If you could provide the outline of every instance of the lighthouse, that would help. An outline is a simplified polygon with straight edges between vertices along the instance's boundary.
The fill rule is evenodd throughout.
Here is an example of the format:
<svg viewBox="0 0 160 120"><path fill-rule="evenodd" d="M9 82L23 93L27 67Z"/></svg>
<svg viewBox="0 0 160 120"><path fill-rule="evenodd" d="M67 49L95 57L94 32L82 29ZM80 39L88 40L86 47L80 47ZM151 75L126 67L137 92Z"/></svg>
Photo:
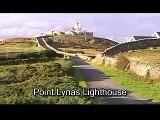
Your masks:
<svg viewBox="0 0 160 120"><path fill-rule="evenodd" d="M73 29L74 31L79 33L79 31L80 33L82 28L80 23L78 21L73 27Z"/></svg>

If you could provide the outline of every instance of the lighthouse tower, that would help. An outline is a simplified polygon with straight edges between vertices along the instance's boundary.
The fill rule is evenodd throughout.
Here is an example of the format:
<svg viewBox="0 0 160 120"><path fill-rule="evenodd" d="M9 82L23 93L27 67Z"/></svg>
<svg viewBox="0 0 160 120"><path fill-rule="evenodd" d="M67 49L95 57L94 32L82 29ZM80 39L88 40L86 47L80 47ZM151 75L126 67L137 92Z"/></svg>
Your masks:
<svg viewBox="0 0 160 120"><path fill-rule="evenodd" d="M74 31L79 33L79 31L80 33L82 28L80 23L78 21L73 27L73 29Z"/></svg>

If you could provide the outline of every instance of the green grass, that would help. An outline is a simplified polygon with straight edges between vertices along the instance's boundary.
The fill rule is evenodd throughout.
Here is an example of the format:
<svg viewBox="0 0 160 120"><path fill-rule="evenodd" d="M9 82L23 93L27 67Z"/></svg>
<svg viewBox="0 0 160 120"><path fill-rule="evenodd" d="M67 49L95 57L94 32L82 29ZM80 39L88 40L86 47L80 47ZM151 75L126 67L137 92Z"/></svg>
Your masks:
<svg viewBox="0 0 160 120"><path fill-rule="evenodd" d="M18 53L22 53L33 52L38 52L44 50L40 47L37 47L37 43L35 39L36 38L9 38L11 39L6 39L5 42L5 44L0 44L0 57L2 56L6 56Z"/></svg>
<svg viewBox="0 0 160 120"><path fill-rule="evenodd" d="M67 60L63 58L59 58L59 60L55 61L60 64L64 67L67 67L73 64L71 60L67 59L69 60Z"/></svg>
<svg viewBox="0 0 160 120"><path fill-rule="evenodd" d="M30 52L38 52L43 50L42 48L35 46L37 45L23 43L22 44L18 44L12 45L8 44L4 45L0 45L0 55L4 55L16 53L23 52L23 53Z"/></svg>
<svg viewBox="0 0 160 120"><path fill-rule="evenodd" d="M0 75L3 79L5 78L9 79L13 78L8 76L8 70L10 74L11 73L13 72L17 77L13 80L18 82L16 83L11 81L11 83L1 84L0 82L0 104L90 104L94 103L91 99L91 98L84 96L66 96L62 98L61 96L33 96L33 92L32 94L34 84L35 85L38 86L44 86L49 89L55 89L57 88L61 90L72 90L76 89L77 90L81 90L82 88L83 87L79 86L79 81L76 80L72 75L70 71L72 71L72 62L68 60L58 60L60 61L55 61L42 63L38 63L27 65L12 65L8 66L5 68L4 66L0 66L0 70L5 74ZM27 77L25 76L23 75L27 75Z"/></svg>
<svg viewBox="0 0 160 120"><path fill-rule="evenodd" d="M113 77L111 77L111 78L126 89L132 91L133 91L133 93L141 98L146 99L153 99L153 102L160 102L160 86L159 86L155 84L150 84L146 82L142 81L140 81L138 80L138 76L135 75L130 73L126 73L122 71L118 70L114 68L109 68L109 67L107 68L101 65L93 65L96 67L100 70L105 74Z"/></svg>
<svg viewBox="0 0 160 120"><path fill-rule="evenodd" d="M149 49L141 49L133 52L129 52L123 53L123 55L129 58L131 57L137 59L135 60L143 61L147 61L154 64L160 64L160 47L157 47L153 48L151 50Z"/></svg>
<svg viewBox="0 0 160 120"><path fill-rule="evenodd" d="M95 55L99 53L101 52L99 52L94 49L83 49L77 48L73 48L67 47L69 48L59 48L62 50L70 53L74 52L72 53L82 53L83 51L84 55L88 56L87 55L89 56L90 55Z"/></svg>

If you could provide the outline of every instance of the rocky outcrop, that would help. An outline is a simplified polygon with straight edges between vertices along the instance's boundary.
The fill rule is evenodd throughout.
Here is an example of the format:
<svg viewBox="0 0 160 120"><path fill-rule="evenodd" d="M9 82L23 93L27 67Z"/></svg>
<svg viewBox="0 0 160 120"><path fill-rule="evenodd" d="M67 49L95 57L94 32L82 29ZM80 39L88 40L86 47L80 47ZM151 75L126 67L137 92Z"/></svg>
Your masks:
<svg viewBox="0 0 160 120"><path fill-rule="evenodd" d="M117 60L115 59L117 58L105 57L104 62L104 66L107 67L116 67Z"/></svg>
<svg viewBox="0 0 160 120"><path fill-rule="evenodd" d="M154 64L142 62L130 60L130 69L129 70L137 74L138 75L143 77L147 77L151 79L160 79L160 66Z"/></svg>
<svg viewBox="0 0 160 120"><path fill-rule="evenodd" d="M147 63L144 63L137 61L130 60L129 63L129 70L135 73L139 76L145 77L146 75L147 77L148 72L151 72L149 70L153 67Z"/></svg>
<svg viewBox="0 0 160 120"><path fill-rule="evenodd" d="M92 60L92 58L84 55L80 53L77 54L77 55L80 59L90 61Z"/></svg>
<svg viewBox="0 0 160 120"><path fill-rule="evenodd" d="M160 80L160 67L153 66L149 71L150 75L151 78L154 79Z"/></svg>
<svg viewBox="0 0 160 120"><path fill-rule="evenodd" d="M156 80L160 79L160 66L155 65L150 63L137 61L132 59L129 59L129 63L127 67L128 67L127 70L132 72L138 75L139 76L146 78L146 77L152 79ZM102 54L98 54L94 60L93 58L92 62L99 64L103 64L106 67L111 67L115 68L117 63L117 62L116 58L112 57L103 56Z"/></svg>
<svg viewBox="0 0 160 120"><path fill-rule="evenodd" d="M98 64L104 64L105 56L104 56L101 54L97 54L95 58L96 59L92 59L92 62L94 62Z"/></svg>

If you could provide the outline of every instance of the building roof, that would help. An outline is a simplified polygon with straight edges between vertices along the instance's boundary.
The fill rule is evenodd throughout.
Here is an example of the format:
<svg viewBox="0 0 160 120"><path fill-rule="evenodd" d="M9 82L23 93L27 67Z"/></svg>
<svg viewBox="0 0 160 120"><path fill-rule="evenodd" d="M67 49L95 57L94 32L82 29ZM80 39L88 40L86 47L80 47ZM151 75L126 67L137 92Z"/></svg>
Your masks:
<svg viewBox="0 0 160 120"><path fill-rule="evenodd" d="M134 39L138 40L139 39L152 38L156 38L152 36L134 36L133 35Z"/></svg>
<svg viewBox="0 0 160 120"><path fill-rule="evenodd" d="M160 36L160 32L156 32L159 36Z"/></svg>

